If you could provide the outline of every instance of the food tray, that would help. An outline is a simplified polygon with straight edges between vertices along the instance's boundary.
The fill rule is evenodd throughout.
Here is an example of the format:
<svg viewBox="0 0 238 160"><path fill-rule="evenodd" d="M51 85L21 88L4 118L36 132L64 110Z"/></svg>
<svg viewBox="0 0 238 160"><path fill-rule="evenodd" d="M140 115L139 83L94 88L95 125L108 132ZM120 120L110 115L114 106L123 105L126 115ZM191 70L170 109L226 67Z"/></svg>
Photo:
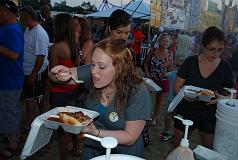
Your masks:
<svg viewBox="0 0 238 160"><path fill-rule="evenodd" d="M152 80L148 78L143 78L143 79L145 83L149 88L150 91L157 92L162 90L163 89L159 86Z"/></svg>
<svg viewBox="0 0 238 160"><path fill-rule="evenodd" d="M186 88L186 86L185 86L181 89L180 90L177 94L173 99L169 105L168 110L166 110L170 113L173 112L176 107L179 103L184 97L185 96L184 92Z"/></svg>
<svg viewBox="0 0 238 160"><path fill-rule="evenodd" d="M200 145L198 145L193 151L195 155L195 157L199 160L228 160L228 157L225 156L221 154L210 149L204 147Z"/></svg>
<svg viewBox="0 0 238 160"><path fill-rule="evenodd" d="M213 97L214 99L215 95L213 91L206 89L194 86L188 85L190 86L186 86L185 89L185 96L191 98L196 99L200 101L209 102ZM202 95L198 93L200 91L208 91L213 93L213 95L212 96L208 96Z"/></svg>
<svg viewBox="0 0 238 160"><path fill-rule="evenodd" d="M57 129L61 126L63 129L65 131L70 133L79 134L81 131L83 129L95 118L100 114L97 112L85 109L71 106L67 106L65 107L57 107L48 112L47 112L41 116L44 121L44 124L46 128L53 129ZM51 115L56 115L60 112L77 112L79 111L83 112L83 113L91 118L91 120L87 123L83 125L69 125L58 122L52 121L46 119Z"/></svg>
<svg viewBox="0 0 238 160"><path fill-rule="evenodd" d="M208 90L203 88L202 88L189 85L187 85L183 86L183 87L174 98L169 105L168 110L168 112L173 112L176 107L179 103L185 96L191 98L193 98L195 100L208 102L210 99L214 97L215 96L204 96L196 93L196 91L203 90ZM190 90L195 90L193 91Z"/></svg>

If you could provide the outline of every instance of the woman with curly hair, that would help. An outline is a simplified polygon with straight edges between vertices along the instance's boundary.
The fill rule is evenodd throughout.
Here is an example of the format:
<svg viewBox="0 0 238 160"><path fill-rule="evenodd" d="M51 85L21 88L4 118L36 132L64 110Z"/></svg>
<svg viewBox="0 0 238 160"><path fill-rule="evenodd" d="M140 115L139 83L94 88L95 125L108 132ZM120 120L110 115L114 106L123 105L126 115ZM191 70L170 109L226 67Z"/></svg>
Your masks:
<svg viewBox="0 0 238 160"><path fill-rule="evenodd" d="M151 119L151 98L146 88L135 67L130 51L126 46L126 40L114 39L107 38L93 46L91 57L91 65L86 65L75 68L70 68L60 65L51 69L50 74L51 79L56 82L64 82L70 80L71 74L86 82L83 84L90 87L90 93L86 103L85 108L99 112L100 116L95 119L94 123L92 123L83 130L84 133L88 133L100 137L104 137L108 136L115 137L118 141L119 145L114 149L113 149L111 153L135 155L133 156L143 157L144 148L142 134L141 134L147 120ZM99 143L90 139L85 139L84 146L80 158L81 159L88 159L105 154L105 151ZM74 83L73 80L67 83Z"/></svg>

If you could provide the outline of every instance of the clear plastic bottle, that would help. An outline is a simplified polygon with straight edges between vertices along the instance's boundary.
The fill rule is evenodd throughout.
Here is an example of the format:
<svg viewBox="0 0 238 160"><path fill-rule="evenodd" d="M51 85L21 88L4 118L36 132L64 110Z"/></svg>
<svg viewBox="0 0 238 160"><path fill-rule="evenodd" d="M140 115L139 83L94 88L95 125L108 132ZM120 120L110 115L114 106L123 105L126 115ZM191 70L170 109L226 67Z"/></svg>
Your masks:
<svg viewBox="0 0 238 160"><path fill-rule="evenodd" d="M193 152L189 147L189 140L187 138L188 134L188 130L189 126L193 125L193 122L190 120L185 120L177 116L174 117L176 118L182 121L182 122L185 126L185 128L184 139L183 137L180 143L180 146L175 149L167 156L166 160L195 160L194 157Z"/></svg>

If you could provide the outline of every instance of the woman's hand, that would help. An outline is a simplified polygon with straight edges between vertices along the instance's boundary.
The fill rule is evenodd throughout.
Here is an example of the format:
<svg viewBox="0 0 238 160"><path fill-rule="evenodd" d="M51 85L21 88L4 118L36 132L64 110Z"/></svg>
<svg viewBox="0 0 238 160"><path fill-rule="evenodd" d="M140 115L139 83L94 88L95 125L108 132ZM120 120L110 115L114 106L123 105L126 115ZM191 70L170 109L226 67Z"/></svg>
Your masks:
<svg viewBox="0 0 238 160"><path fill-rule="evenodd" d="M50 77L53 81L56 77L56 81L63 82L65 82L71 79L71 74L69 68L62 65L60 65L53 67L50 71Z"/></svg>
<svg viewBox="0 0 238 160"><path fill-rule="evenodd" d="M216 104L218 101L218 100L223 99L230 98L230 95L226 96L224 96L220 94L216 91L215 93L216 99L211 99L206 105Z"/></svg>
<svg viewBox="0 0 238 160"><path fill-rule="evenodd" d="M170 66L170 62L169 58L165 58L164 61L164 67L166 68Z"/></svg>
<svg viewBox="0 0 238 160"><path fill-rule="evenodd" d="M184 99L185 100L189 102L195 102L199 100L195 97L193 98L185 96Z"/></svg>
<svg viewBox="0 0 238 160"><path fill-rule="evenodd" d="M85 133L87 133L95 136L99 136L98 133L99 135L99 131L96 127L92 121L91 123L84 128L82 132Z"/></svg>

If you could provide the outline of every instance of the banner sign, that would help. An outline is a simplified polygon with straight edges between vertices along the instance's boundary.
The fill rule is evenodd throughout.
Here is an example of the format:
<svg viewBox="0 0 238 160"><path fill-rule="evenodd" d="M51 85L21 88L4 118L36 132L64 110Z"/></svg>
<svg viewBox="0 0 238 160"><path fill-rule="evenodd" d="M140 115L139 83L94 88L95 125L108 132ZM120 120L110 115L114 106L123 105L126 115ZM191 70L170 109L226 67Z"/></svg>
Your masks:
<svg viewBox="0 0 238 160"><path fill-rule="evenodd" d="M190 24L190 28L197 28L200 23L200 14L201 10L200 5L201 7L200 0L192 0L191 3L192 3L191 6L191 13Z"/></svg>
<svg viewBox="0 0 238 160"><path fill-rule="evenodd" d="M161 19L162 9L161 4L161 0L151 0L151 6L150 4L151 9L150 24L150 26L155 27L159 27L160 25Z"/></svg>
<svg viewBox="0 0 238 160"><path fill-rule="evenodd" d="M162 26L166 28L173 29L184 29L185 21L185 11L177 10L173 8L169 8L165 10L164 9L164 13L165 13L163 17Z"/></svg>

